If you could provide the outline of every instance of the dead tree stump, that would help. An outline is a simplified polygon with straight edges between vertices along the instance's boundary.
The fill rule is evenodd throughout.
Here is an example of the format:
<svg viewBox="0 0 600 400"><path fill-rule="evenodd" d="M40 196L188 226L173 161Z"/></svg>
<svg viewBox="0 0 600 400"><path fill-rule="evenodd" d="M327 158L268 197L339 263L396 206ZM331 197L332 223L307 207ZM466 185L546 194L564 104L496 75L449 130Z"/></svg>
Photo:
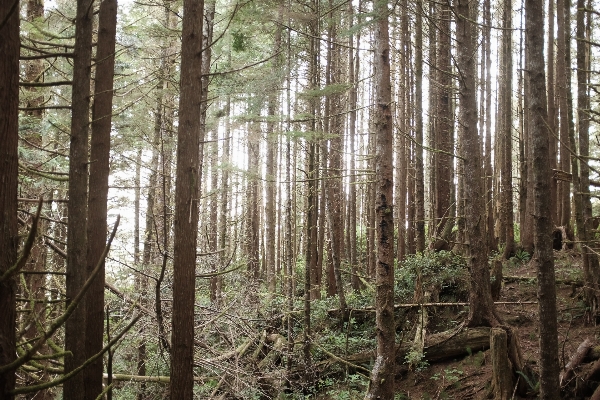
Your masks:
<svg viewBox="0 0 600 400"><path fill-rule="evenodd" d="M507 337L505 329L495 328L490 329L490 350L492 362L492 395L494 400L507 400L511 399L513 386L513 380L511 363L508 358Z"/></svg>

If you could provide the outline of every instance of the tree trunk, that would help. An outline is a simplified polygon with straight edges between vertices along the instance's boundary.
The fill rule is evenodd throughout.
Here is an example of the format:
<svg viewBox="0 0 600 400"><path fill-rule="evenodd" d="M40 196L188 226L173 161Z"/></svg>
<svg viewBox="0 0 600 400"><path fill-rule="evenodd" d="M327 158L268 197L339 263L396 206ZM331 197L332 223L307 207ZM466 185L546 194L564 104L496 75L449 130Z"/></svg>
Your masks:
<svg viewBox="0 0 600 400"><path fill-rule="evenodd" d="M357 111L358 101L357 97L358 77L360 63L360 59L358 50L360 41L360 33L358 33L356 39L356 52L349 48L348 52L349 82L352 86L349 93L349 98L347 107L349 114L348 127L349 149L350 153L349 158L349 183L348 187L347 218L348 222L347 226L348 236L348 251L351 276L351 285L354 290L360 290L363 286L358 276L359 270L357 247L357 228L356 224L357 216L357 205L356 200L357 194L356 187L357 183L356 172L356 160L355 156L356 148L355 143ZM350 26L354 25L353 6L349 1L348 8L350 21ZM351 33L348 40L349 46L355 46L354 37Z"/></svg>
<svg viewBox="0 0 600 400"><path fill-rule="evenodd" d="M538 290L540 326L540 399L558 399L560 395L559 380L556 293L552 244L550 237L552 231L550 203L549 137L550 133L547 127L546 95L543 50L544 39L543 18L543 2L539 0L526 0L525 6L526 18L527 56L526 73L529 83L529 91L526 96L529 100L529 129L532 139L532 150L535 155L532 166L534 181L535 208L534 213L534 238L535 252L533 260L538 269Z"/></svg>
<svg viewBox="0 0 600 400"><path fill-rule="evenodd" d="M88 230L87 257L87 275L91 274L101 257L105 247L107 231L107 209L109 177L110 140L112 115L113 86L117 15L117 0L103 0L100 5L97 48L96 55L96 68L92 119L90 163L88 213ZM104 291L105 277L104 264L87 293L85 305L86 323L85 339L86 359L91 357L102 350L104 333ZM85 384L85 399L95 398L103 391L102 384L103 363L101 357L85 369L83 373Z"/></svg>
<svg viewBox="0 0 600 400"><path fill-rule="evenodd" d="M198 224L198 202L199 198L202 166L200 156L204 138L200 136L201 97L202 91L202 42L203 14L204 0L184 0L182 39L182 49L177 154L175 202L173 278L173 302L171 348L170 396L174 399L189 400L193 399L194 312L196 247Z"/></svg>
<svg viewBox="0 0 600 400"><path fill-rule="evenodd" d="M484 146L485 154L485 172L486 214L487 218L486 225L486 233L488 248L492 251L497 250L498 244L494 229L494 210L493 187L492 150L491 138L492 134L491 124L492 106L492 83L491 70L492 66L491 57L491 24L492 24L490 0L486 0L483 7L485 28L483 41L485 44L482 54L482 64L486 66L485 71L486 75L484 78L483 71L481 78L484 82L485 88L485 95L481 102L485 104L485 142ZM509 70L512 86L512 63ZM511 251L514 252L514 237ZM509 228L513 231L512 221ZM509 192L512 197L512 185ZM508 97L512 100L512 92Z"/></svg>
<svg viewBox="0 0 600 400"><path fill-rule="evenodd" d="M567 28L565 4L567 0L557 0L557 43L558 47L557 52L557 69L559 116L560 122L559 132L560 144L560 170L571 173L571 155L568 148L569 144L569 132L567 92L571 90L567 79L567 74L566 69L571 67L566 64L567 57L566 50L566 43L567 31L571 27ZM559 225L564 227L570 232L569 226L571 213L570 194L570 182L563 181L559 181L558 185L559 193L560 214Z"/></svg>
<svg viewBox="0 0 600 400"><path fill-rule="evenodd" d="M555 86L555 18L555 8L556 0L548 0L548 24L547 47L547 95L548 117L549 130L552 132L549 139L550 151L550 165L552 169L557 169L558 141L556 136L558 124L558 117L556 105ZM553 224L561 219L557 210L557 204L558 182L554 178L551 182L551 207L553 220Z"/></svg>
<svg viewBox="0 0 600 400"><path fill-rule="evenodd" d="M3 23L0 27L0 93L0 161L0 181L2 185L0 192L0 275L4 275L17 261L18 234L17 215L18 161L18 134L19 76L19 50L20 46L19 31L19 12L18 3L10 0L5 0L0 3L0 19ZM16 356L16 299L16 283L14 277L0 280L0 365L5 365L15 360ZM9 393L15 386L15 370L10 370L0 374L0 400L10 400L15 397Z"/></svg>
<svg viewBox="0 0 600 400"><path fill-rule="evenodd" d="M454 146L453 135L453 124L454 118L451 105L452 82L451 47L451 25L453 13L447 3L440 4L441 11L440 32L438 42L438 52L439 80L438 117L436 128L436 147L441 151L435 154L435 165L434 163L436 181L435 190L435 222L436 226L435 233L437 239L443 242L435 248L443 246L447 249L451 247L447 244L453 223L449 218L451 215L450 211L452 204L451 188L453 180L452 175Z"/></svg>
<svg viewBox="0 0 600 400"><path fill-rule="evenodd" d="M395 331L393 302L394 294L394 250L393 246L394 236L393 211L392 205L393 199L393 141L391 103L390 61L388 21L388 2L378 0L374 5L374 14L377 20L375 28L375 52L374 57L375 77L375 93L374 126L377 137L376 158L376 172L377 190L376 194L378 238L376 279L376 315L377 337L377 357L372 371L370 387L366 399L390 399L394 397Z"/></svg>
<svg viewBox="0 0 600 400"><path fill-rule="evenodd" d="M250 122L247 143L248 165L246 213L247 215L245 230L246 252L249 276L257 283L260 276L260 256L259 207L259 177L260 171L259 167L260 149L260 142L259 123Z"/></svg>
<svg viewBox="0 0 600 400"><path fill-rule="evenodd" d="M225 107L225 124L224 139L222 155L222 161L223 169L221 175L221 189L219 227L219 248L221 249L220 258L220 267L224 267L231 252L225 251L227 245L229 213L229 171L231 159L231 126L230 122L231 108L231 98L227 95ZM216 299L218 305L223 288L223 278L218 276L216 291Z"/></svg>
<svg viewBox="0 0 600 400"><path fill-rule="evenodd" d="M425 249L425 199L423 149L423 87L422 89L423 80L423 1L417 1L415 42L415 65L416 69L415 74L415 125L415 149L414 153L415 171L415 247L416 252L423 252Z"/></svg>
<svg viewBox="0 0 600 400"><path fill-rule="evenodd" d="M87 206L88 184L88 144L92 38L92 0L78 0L75 33L75 51L73 71L72 111L69 160L69 188L67 246L67 273L66 286L67 306L80 290L87 278L86 258L87 240ZM65 374L78 367L86 360L85 344L86 324L86 307L84 298L65 324L65 350L72 352L73 356L65 358ZM64 397L71 400L85 399L85 381L84 374L78 374L64 384Z"/></svg>
<svg viewBox="0 0 600 400"><path fill-rule="evenodd" d="M270 294L274 294L276 290L277 277L276 272L276 204L276 184L278 136L275 131L276 127L275 116L278 105L277 99L281 83L280 79L273 79L272 85L269 89L268 102L267 106L269 118L267 124L266 175L266 191L265 208L266 238L265 245L266 255L267 287ZM282 27L281 23L277 23L275 29L275 33L273 41L273 53L275 58L272 69L273 77L277 77L281 64L281 58L277 55L280 51L282 39ZM281 22L283 10L282 6L279 6L278 13L278 21Z"/></svg>
<svg viewBox="0 0 600 400"><path fill-rule="evenodd" d="M492 361L492 391L494 400L508 400L512 398L513 387L512 376L512 371L507 353L507 334L505 330L500 328L493 328L490 332L490 350Z"/></svg>
<svg viewBox="0 0 600 400"><path fill-rule="evenodd" d="M477 111L475 85L475 75L473 53L475 40L472 23L474 16L469 2L464 0L457 0L455 4L455 10L457 14L456 29L458 47L457 62L457 67L460 72L459 87L460 113L461 160L464 170L463 189L466 196L464 203L465 231L467 263L471 276L471 283L469 293L469 306L468 326L496 326L498 322L494 314L494 308L491 295L490 280L486 248L484 241L485 237L483 229L485 225L482 219L485 215L485 208L483 202L482 178L483 174L477 128Z"/></svg>
<svg viewBox="0 0 600 400"><path fill-rule="evenodd" d="M343 149L344 119L343 112L345 108L344 100L341 95L333 95L328 97L330 101L329 132L334 137L329 140L330 148L328 160L327 204L328 223L331 241L331 253L336 292L338 296L344 320L347 320L346 308L347 308L341 272L341 263L343 251L343 235L344 229L343 204L342 155ZM327 66L331 66L329 79L331 86L341 83L341 47L335 44L339 39L337 35L337 24L332 14L329 30L332 38L331 57Z"/></svg>
<svg viewBox="0 0 600 400"><path fill-rule="evenodd" d="M512 103L512 74L513 70L512 53L512 2L509 0L505 0L503 6L503 21L501 63L502 72L501 75L503 78L500 84L500 99L501 103L499 107L501 118L500 124L501 128L500 136L501 140L501 187L500 196L502 196L501 218L503 223L504 232L501 232L504 249L503 256L506 260L513 256L515 252L514 229L512 178L512 126L513 122Z"/></svg>

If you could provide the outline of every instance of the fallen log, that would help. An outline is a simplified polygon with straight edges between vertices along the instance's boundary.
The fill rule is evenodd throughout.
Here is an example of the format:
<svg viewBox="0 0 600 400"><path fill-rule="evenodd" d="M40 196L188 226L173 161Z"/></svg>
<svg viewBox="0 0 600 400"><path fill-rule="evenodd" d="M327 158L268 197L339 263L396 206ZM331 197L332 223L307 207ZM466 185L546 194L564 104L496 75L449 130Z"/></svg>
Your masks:
<svg viewBox="0 0 600 400"><path fill-rule="evenodd" d="M574 353L565 367L564 371L561 372L559 380L561 388L562 387L568 384L568 383L574 374L574 370L582 363L586 356L592 346L592 343L587 337L578 347L575 353Z"/></svg>
<svg viewBox="0 0 600 400"><path fill-rule="evenodd" d="M112 380L115 381L143 382L170 383L170 376L143 376L139 375L117 374L112 374ZM201 382L203 383L210 379L219 379L215 377L209 378L205 378L195 377L194 380L196 382ZM105 373L103 375L103 379L107 380L109 375Z"/></svg>
<svg viewBox="0 0 600 400"><path fill-rule="evenodd" d="M466 307L470 306L468 302L453 302L449 303L445 302L428 302L426 303L415 303L395 304L394 307L395 310L407 308L428 307L450 307L455 306ZM527 305L538 304L538 301L495 301L494 304L497 305ZM347 310L350 311L354 314L357 313L375 313L375 307L371 306L357 309L355 308ZM337 309L328 309L328 314L331 318L341 311Z"/></svg>
<svg viewBox="0 0 600 400"><path fill-rule="evenodd" d="M457 358L488 349L490 345L490 327L479 327L477 328L462 328L456 331L448 331L429 335L426 339L424 350L424 360L432 363L441 361L446 359ZM375 358L375 350L372 350L354 354L344 359L332 357L317 364L317 367L322 371L339 362L344 362L348 365L370 366ZM409 342L396 346L396 361L397 365L405 364L407 356L412 349L413 343Z"/></svg>
<svg viewBox="0 0 600 400"><path fill-rule="evenodd" d="M281 357L282 352L283 352L287 345L287 341L282 335L278 334L271 334L267 336L267 340L271 345L271 349L268 353L258 364L258 368L261 370L267 366L275 364L277 360Z"/></svg>

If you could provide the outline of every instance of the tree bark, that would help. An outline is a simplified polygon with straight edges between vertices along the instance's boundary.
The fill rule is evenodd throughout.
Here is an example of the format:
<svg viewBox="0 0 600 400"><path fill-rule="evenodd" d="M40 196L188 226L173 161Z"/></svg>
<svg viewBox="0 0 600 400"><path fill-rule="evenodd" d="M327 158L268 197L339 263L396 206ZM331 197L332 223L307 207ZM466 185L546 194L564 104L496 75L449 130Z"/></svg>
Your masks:
<svg viewBox="0 0 600 400"><path fill-rule="evenodd" d="M544 39L543 18L543 2L539 0L526 0L525 6L526 18L527 61L525 70L529 83L529 90L527 94L529 110L529 131L532 138L533 169L535 206L534 213L534 242L535 250L533 261L538 270L538 292L540 323L540 399L558 399L560 395L559 379L556 293L552 244L550 236L552 231L550 201L549 138L550 133L547 126L546 91L543 50Z"/></svg>
<svg viewBox="0 0 600 400"><path fill-rule="evenodd" d="M170 394L173 399L189 400L193 399L194 312L196 247L198 224L198 203L199 199L202 167L200 156L204 138L200 136L201 97L202 91L202 36L204 0L184 0L182 39L182 49L176 177L175 204L173 278L173 301L171 351Z"/></svg>
<svg viewBox="0 0 600 400"><path fill-rule="evenodd" d="M501 157L501 189L500 193L502 206L501 218L503 222L502 225L505 230L501 233L504 245L503 258L508 259L515 254L513 201L512 180L512 130L513 119L512 106L512 75L513 71L512 52L512 2L509 0L505 0L503 6L503 21L501 61L501 66L502 70L501 75L503 78L500 84L500 99L501 131L500 135L502 144Z"/></svg>
<svg viewBox="0 0 600 400"><path fill-rule="evenodd" d="M475 69L473 54L475 38L472 21L474 17L470 2L463 0L456 0L455 9L457 15L456 30L458 47L457 60L457 67L459 74L460 125L461 153L464 177L463 182L465 195L464 204L465 232L467 263L471 276L471 283L469 291L469 302L470 306L467 325L471 327L478 326L496 326L498 322L495 316L490 287L490 276L486 251L484 229L485 225L483 219L485 214L482 172L481 154L477 129L477 111L475 85Z"/></svg>
<svg viewBox="0 0 600 400"><path fill-rule="evenodd" d="M107 232L107 212L109 169L111 124L116 33L117 15L117 0L103 0L100 5L99 17L96 72L95 76L94 99L92 114L90 165L87 236L94 239L87 242L87 273L88 277L96 266L104 250ZM86 358L91 357L102 350L104 331L104 293L105 273L104 264L88 290L85 306L86 318L85 344ZM103 391L102 384L103 363L101 357L85 369L83 373L85 384L85 398L95 398Z"/></svg>
<svg viewBox="0 0 600 400"><path fill-rule="evenodd" d="M579 149L579 155L580 181L577 195L581 204L581 214L577 220L577 230L579 238L582 243L582 267L584 272L585 286L584 292L586 302L594 317L598 311L598 292L600 283L598 258L596 253L589 248L589 240L593 238L591 231L596 228L592 226L592 208L590 196L590 169L586 159L589 155L589 133L590 121L589 117L590 101L588 90L590 63L590 46L585 40L589 40L589 26L585 26L586 8L585 0L577 0L577 38L581 38L577 42L577 75L578 89L577 102Z"/></svg>
<svg viewBox="0 0 600 400"><path fill-rule="evenodd" d="M435 154L435 175L436 179L435 192L435 222L436 226L435 233L437 239L443 243L434 247L438 248L443 247L450 248L447 243L453 224L450 218L452 203L451 189L453 180L452 175L453 166L454 140L453 122L454 118L451 105L452 82L451 47L451 26L453 14L448 3L441 3L440 7L441 19L439 23L440 31L438 42L438 53L437 58L439 69L438 118L436 128L436 147L441 151Z"/></svg>
<svg viewBox="0 0 600 400"><path fill-rule="evenodd" d="M18 234L17 215L18 161L18 124L19 86L19 51L20 47L19 30L19 12L18 3L10 0L2 0L0 4L0 21L5 22L0 28L0 95L0 163L0 181L1 185L0 198L0 275L2 275L14 265L17 260ZM0 365L7 365L16 359L16 338L15 334L16 324L16 281L11 277L0 282ZM10 400L15 397L9 393L15 386L15 370L0 374L0 400Z"/></svg>
<svg viewBox="0 0 600 400"><path fill-rule="evenodd" d="M374 125L377 138L376 155L376 175L377 187L376 198L378 238L376 280L376 301L377 355L371 376L371 384L366 399L390 399L394 397L395 331L393 302L394 294L394 251L393 247L394 237L393 210L393 141L391 103L389 28L389 14L387 1L375 1L374 6L374 15L377 20L375 28L375 52L374 57L375 77L375 94Z"/></svg>
<svg viewBox="0 0 600 400"><path fill-rule="evenodd" d="M417 1L415 43L415 105L415 141L416 139L414 156L415 166L415 248L416 252L423 252L425 249L425 198L424 175L423 148L423 77L423 1Z"/></svg>
<svg viewBox="0 0 600 400"><path fill-rule="evenodd" d="M73 71L72 108L71 130L69 160L69 188L67 246L67 273L66 286L67 306L80 290L87 278L86 258L87 240L88 152L90 90L92 38L92 0L78 0L75 33L75 51ZM86 323L86 312L85 299L84 298L65 324L65 350L72 352L73 356L65 358L65 374L83 364L86 359L85 343ZM78 374L64 384L64 397L71 400L85 399L85 381L84 374Z"/></svg>

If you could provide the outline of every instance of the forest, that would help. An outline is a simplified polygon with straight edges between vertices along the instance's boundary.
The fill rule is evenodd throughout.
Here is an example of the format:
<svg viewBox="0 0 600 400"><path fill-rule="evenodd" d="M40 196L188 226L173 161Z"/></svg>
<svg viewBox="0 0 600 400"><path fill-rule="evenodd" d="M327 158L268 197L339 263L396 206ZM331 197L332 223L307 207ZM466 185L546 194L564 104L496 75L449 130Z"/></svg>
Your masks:
<svg viewBox="0 0 600 400"><path fill-rule="evenodd" d="M178 399L425 399L600 399L600 201L600 7L595 0L430 0L0 0L0 400Z"/></svg>

